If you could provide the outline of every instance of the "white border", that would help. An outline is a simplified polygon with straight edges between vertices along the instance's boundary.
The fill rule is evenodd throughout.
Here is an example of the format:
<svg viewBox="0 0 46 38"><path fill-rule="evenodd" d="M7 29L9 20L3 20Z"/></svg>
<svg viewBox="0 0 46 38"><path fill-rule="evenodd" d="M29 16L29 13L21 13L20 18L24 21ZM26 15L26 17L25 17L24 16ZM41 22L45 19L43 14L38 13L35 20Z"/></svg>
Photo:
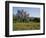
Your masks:
<svg viewBox="0 0 46 38"><path fill-rule="evenodd" d="M27 34L34 34L39 33L43 33L43 5L39 5L27 4L22 4L10 3L9 6L9 33L10 35L14 35ZM13 7L31 7L36 8L40 8L40 30L32 30L20 31L13 31Z"/></svg>

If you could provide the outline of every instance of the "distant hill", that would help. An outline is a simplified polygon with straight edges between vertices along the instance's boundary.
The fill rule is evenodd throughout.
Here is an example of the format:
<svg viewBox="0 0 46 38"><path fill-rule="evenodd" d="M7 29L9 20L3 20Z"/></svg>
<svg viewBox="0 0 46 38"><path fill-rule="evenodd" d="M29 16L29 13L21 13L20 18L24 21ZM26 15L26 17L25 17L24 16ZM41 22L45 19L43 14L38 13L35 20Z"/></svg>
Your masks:
<svg viewBox="0 0 46 38"><path fill-rule="evenodd" d="M29 17L29 19L34 20L35 18L40 19L40 17Z"/></svg>

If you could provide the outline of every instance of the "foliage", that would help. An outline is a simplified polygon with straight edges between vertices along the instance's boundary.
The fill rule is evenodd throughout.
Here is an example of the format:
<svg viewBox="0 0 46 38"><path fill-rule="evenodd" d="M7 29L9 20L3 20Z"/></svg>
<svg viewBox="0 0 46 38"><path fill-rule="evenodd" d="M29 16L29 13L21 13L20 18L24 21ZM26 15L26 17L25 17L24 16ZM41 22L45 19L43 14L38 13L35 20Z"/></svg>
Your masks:
<svg viewBox="0 0 46 38"><path fill-rule="evenodd" d="M40 22L40 18L34 18L33 22Z"/></svg>
<svg viewBox="0 0 46 38"><path fill-rule="evenodd" d="M40 18L34 18L34 16L32 20L31 16L30 18L28 13L27 15L27 12L22 9L23 10L18 10L16 14L17 15L13 15L13 22L16 22L14 23L19 22L32 22L30 21L36 22L40 22Z"/></svg>

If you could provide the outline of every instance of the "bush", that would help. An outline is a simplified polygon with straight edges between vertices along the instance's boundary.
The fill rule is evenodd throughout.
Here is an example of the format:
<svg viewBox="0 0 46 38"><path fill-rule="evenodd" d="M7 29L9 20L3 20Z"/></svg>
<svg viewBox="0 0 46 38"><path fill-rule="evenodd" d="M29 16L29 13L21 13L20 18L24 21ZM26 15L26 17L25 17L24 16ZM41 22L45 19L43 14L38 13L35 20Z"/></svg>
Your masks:
<svg viewBox="0 0 46 38"><path fill-rule="evenodd" d="M40 22L40 18L34 18L34 20L32 21L36 22Z"/></svg>

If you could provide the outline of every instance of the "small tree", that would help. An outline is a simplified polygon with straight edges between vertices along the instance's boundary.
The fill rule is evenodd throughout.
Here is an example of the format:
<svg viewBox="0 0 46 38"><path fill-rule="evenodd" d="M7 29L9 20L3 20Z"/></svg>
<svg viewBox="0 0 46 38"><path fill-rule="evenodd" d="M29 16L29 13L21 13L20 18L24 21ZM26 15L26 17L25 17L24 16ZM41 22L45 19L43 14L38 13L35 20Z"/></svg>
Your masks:
<svg viewBox="0 0 46 38"><path fill-rule="evenodd" d="M25 12L22 8L22 10L18 10L16 15L17 19L23 22L28 21L28 19L27 19L29 16L30 15L26 13L26 10Z"/></svg>

